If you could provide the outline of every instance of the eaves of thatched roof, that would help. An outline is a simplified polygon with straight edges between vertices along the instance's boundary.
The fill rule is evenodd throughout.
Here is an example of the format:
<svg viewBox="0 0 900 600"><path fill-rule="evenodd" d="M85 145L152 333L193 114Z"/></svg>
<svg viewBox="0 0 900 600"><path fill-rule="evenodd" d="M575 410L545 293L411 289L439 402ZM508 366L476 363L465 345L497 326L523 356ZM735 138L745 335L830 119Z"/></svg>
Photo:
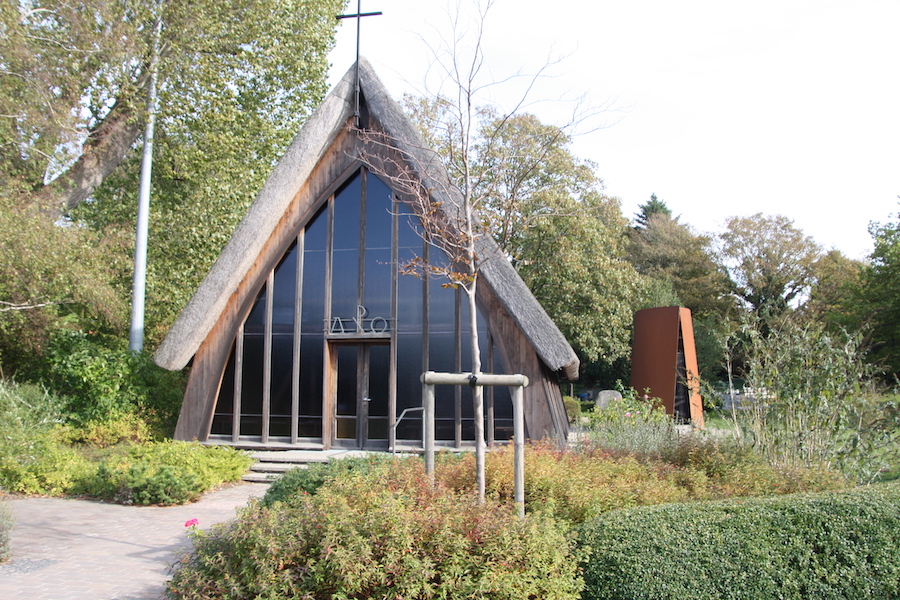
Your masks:
<svg viewBox="0 0 900 600"><path fill-rule="evenodd" d="M177 370L186 366L214 325L231 297L258 256L297 192L354 114L356 68L354 65L333 89L299 132L275 168L214 265L176 321L154 356L154 361L165 369ZM513 267L498 252L491 239L481 239L479 255L494 257L483 264L482 277L524 334L547 367L553 371L563 371L570 380L578 379L579 360L562 334L530 292ZM455 188L447 185L449 178L436 153L428 149L412 122L389 94L367 61L360 59L359 70L361 91L365 107L407 161L408 166L437 199L449 206L460 206L461 196Z"/></svg>

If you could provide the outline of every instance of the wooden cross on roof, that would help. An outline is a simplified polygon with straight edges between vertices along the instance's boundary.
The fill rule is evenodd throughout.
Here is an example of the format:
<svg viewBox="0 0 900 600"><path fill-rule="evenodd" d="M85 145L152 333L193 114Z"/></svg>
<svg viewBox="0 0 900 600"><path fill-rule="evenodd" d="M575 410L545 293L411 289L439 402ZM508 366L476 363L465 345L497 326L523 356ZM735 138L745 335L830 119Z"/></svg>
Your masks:
<svg viewBox="0 0 900 600"><path fill-rule="evenodd" d="M357 0L357 12L354 14L346 14L337 16L338 20L353 18L357 18L356 53L356 71L355 94L355 109L354 113L356 126L359 127L360 123L360 104L359 100L360 94L360 73L359 69L360 47L360 26L362 17L373 16L378 16L382 14L381 11L365 13L361 12L361 0Z"/></svg>

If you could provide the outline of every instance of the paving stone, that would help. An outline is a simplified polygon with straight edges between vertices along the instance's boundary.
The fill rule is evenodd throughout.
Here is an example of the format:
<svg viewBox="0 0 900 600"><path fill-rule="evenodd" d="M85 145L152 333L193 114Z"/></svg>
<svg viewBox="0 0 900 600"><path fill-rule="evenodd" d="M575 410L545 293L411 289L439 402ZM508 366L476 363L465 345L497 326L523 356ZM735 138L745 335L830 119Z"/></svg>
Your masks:
<svg viewBox="0 0 900 600"><path fill-rule="evenodd" d="M0 600L158 600L162 598L170 564L175 561L178 551L189 546L185 522L196 517L202 529L232 519L251 497L262 497L268 485L246 483L225 488L209 493L193 504L171 507L146 507L124 506L88 500L51 498L8 497L7 501L15 518L12 536L12 560L0 567Z"/></svg>

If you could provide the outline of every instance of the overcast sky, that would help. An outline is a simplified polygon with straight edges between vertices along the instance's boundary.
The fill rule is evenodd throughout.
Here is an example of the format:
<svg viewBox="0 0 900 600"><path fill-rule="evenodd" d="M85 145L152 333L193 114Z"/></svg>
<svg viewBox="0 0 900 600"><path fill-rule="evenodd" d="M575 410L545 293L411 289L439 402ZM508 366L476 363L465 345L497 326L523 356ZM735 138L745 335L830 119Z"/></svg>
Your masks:
<svg viewBox="0 0 900 600"><path fill-rule="evenodd" d="M485 21L483 82L503 80L515 72L531 73L558 58L531 93L529 109L547 123L563 124L581 97L587 106L605 110L584 125L572 148L578 157L595 161L608 193L621 199L623 213L630 218L653 192L697 231L720 232L727 216L760 213L785 215L826 249L836 248L853 258L864 258L871 250L868 222L894 219L900 204L900 0L759 0L739 3L728 0L497 0ZM383 15L363 18L361 50L396 99L406 92L421 93L437 89L440 78L429 68L431 51L453 37L445 0L362 0L362 12L383 11ZM339 28L336 48L332 53L332 84L354 63L356 42L356 20L344 20ZM491 87L483 100L509 109L521 94L522 81ZM460 0L460 20L465 24L472 12L473 0ZM350 0L348 11L356 12L357 0Z"/></svg>

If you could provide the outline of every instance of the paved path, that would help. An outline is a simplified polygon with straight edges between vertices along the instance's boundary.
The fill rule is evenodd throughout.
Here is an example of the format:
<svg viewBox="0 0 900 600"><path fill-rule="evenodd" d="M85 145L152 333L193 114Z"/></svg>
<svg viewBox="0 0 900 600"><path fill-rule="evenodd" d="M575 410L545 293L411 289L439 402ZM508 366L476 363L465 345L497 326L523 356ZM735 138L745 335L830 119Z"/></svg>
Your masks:
<svg viewBox="0 0 900 600"><path fill-rule="evenodd" d="M185 522L196 517L203 529L236 516L236 508L244 506L250 497L261 497L267 488L266 484L240 484L209 493L194 504L171 507L136 507L73 499L9 497L7 501L16 519L12 537L12 561L0 566L0 600L159 600L162 596L168 576L168 565L173 562L177 550L188 545Z"/></svg>

